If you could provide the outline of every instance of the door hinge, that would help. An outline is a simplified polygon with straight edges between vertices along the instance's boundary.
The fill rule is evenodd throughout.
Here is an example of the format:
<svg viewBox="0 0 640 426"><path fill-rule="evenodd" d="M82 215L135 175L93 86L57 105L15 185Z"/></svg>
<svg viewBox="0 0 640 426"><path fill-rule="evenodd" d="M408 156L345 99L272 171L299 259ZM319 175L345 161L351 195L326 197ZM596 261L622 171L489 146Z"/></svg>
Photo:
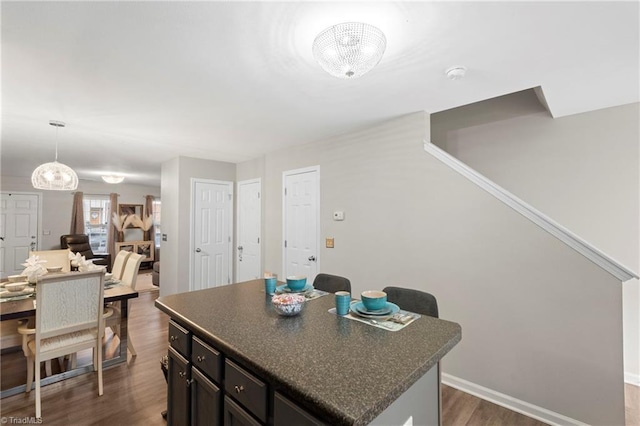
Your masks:
<svg viewBox="0 0 640 426"><path fill-rule="evenodd" d="M260 244L260 239L259 236L257 239L257 243Z"/></svg>
<svg viewBox="0 0 640 426"><path fill-rule="evenodd" d="M287 240L285 240L284 243L284 247L287 248Z"/></svg>
<svg viewBox="0 0 640 426"><path fill-rule="evenodd" d="M258 199L260 199L261 195L261 194L259 191L257 194Z"/></svg>
<svg viewBox="0 0 640 426"><path fill-rule="evenodd" d="M228 242L231 242L231 238L232 237L228 236Z"/></svg>
<svg viewBox="0 0 640 426"><path fill-rule="evenodd" d="M284 195L287 196L287 189L285 186L284 191Z"/></svg>
<svg viewBox="0 0 640 426"><path fill-rule="evenodd" d="M232 199L233 194L229 193L228 196L229 200L233 200Z"/></svg>
<svg viewBox="0 0 640 426"><path fill-rule="evenodd" d="M232 283L231 282L230 277L228 277L228 284Z"/></svg>

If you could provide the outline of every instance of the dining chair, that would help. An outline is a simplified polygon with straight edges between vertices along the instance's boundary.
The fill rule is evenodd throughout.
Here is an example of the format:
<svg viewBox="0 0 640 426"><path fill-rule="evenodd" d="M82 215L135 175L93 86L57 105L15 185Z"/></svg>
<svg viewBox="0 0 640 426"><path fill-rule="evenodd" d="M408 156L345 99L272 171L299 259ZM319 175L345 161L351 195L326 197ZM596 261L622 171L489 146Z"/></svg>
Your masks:
<svg viewBox="0 0 640 426"><path fill-rule="evenodd" d="M44 260L47 262L43 265L45 268L49 267L62 266L62 272L70 272L70 261L69 257L70 251L67 247L67 249L56 250L34 251L30 251L30 256L37 255L40 260Z"/></svg>
<svg viewBox="0 0 640 426"><path fill-rule="evenodd" d="M42 362L87 349L93 349L93 365L98 377L98 394L103 395L102 364L102 340L104 333L103 310L103 291L104 274L101 270L61 275L45 275L36 282L36 303L35 328L30 330L25 323L17 329L23 336L23 344L22 348L27 359L27 373L26 392L30 392L34 378L35 368L35 390L36 418L41 418L41 379L40 366Z"/></svg>
<svg viewBox="0 0 640 426"><path fill-rule="evenodd" d="M124 284L130 286L134 291L136 286L138 271L141 263L144 256L134 253L130 253L125 265L120 281ZM110 328L114 334L120 338L120 328L121 322L120 320L122 313L116 306L111 306L113 312L106 322L106 326ZM133 357L137 356L130 334L127 339L127 348Z"/></svg>
<svg viewBox="0 0 640 426"><path fill-rule="evenodd" d="M132 252L121 250L116 256L113 264L111 274L112 272L113 279L121 280L125 265L128 259Z"/></svg>
<svg viewBox="0 0 640 426"><path fill-rule="evenodd" d="M315 278L313 283L313 287L320 290L332 293L339 291L344 291L351 292L351 286L350 281L346 278L330 274L320 273Z"/></svg>
<svg viewBox="0 0 640 426"><path fill-rule="evenodd" d="M387 294L387 301L398 305L401 309L437 318L439 318L437 300L432 294L418 290L398 287L389 286L382 290Z"/></svg>

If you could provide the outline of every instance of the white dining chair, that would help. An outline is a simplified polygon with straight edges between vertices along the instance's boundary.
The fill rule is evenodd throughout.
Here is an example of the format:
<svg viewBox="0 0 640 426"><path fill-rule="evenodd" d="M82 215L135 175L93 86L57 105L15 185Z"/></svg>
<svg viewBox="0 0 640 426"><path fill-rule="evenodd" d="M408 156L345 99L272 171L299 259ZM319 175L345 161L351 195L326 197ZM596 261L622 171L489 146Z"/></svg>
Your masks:
<svg viewBox="0 0 640 426"><path fill-rule="evenodd" d="M87 349L93 349L93 365L98 374L98 394L103 395L102 364L102 341L105 325L103 320L104 276L102 270L60 275L46 275L40 278L36 284L36 304L35 329L29 329L26 324L20 326L17 331L23 335L23 350L27 359L27 375L26 392L30 392L35 374L35 390L36 418L41 418L41 399L40 366L42 362Z"/></svg>
<svg viewBox="0 0 640 426"><path fill-rule="evenodd" d="M111 273L112 273L113 279L121 280L125 265L129 257L133 253L125 250L120 250L116 256L113 265Z"/></svg>
<svg viewBox="0 0 640 426"><path fill-rule="evenodd" d="M141 263L144 256L135 253L131 253L127 260L120 281L125 285L129 285L134 291L136 286L138 271ZM110 307L113 311L112 315L106 320L106 326L110 328L114 334L120 338L120 320L122 313L115 305ZM130 335L127 337L127 348L133 357L137 357L137 354Z"/></svg>
<svg viewBox="0 0 640 426"><path fill-rule="evenodd" d="M36 255L40 258L38 259L46 261L43 265L45 268L50 267L62 266L62 272L70 272L70 261L69 257L70 249L62 249L60 250L55 250L33 251L30 252L30 256Z"/></svg>

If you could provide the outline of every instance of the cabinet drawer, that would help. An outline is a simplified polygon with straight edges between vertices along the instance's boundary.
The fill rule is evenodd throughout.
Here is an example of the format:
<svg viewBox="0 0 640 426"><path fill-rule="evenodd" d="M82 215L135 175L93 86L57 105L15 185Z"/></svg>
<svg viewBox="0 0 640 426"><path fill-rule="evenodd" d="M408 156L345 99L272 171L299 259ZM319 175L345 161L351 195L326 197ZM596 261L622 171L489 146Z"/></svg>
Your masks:
<svg viewBox="0 0 640 426"><path fill-rule="evenodd" d="M231 361L227 359L225 362L225 391L243 405L260 420L266 423L267 413L267 385L256 377Z"/></svg>
<svg viewBox="0 0 640 426"><path fill-rule="evenodd" d="M287 426L291 425L302 426L319 426L325 424L312 416L276 391L274 399L274 426Z"/></svg>
<svg viewBox="0 0 640 426"><path fill-rule="evenodd" d="M182 355L189 358L190 354L190 337L191 339L190 332L173 321L169 321L169 345Z"/></svg>
<svg viewBox="0 0 640 426"><path fill-rule="evenodd" d="M218 383L221 383L222 363L222 357L220 353L195 336L192 339L192 353L191 357L192 365L196 367L210 379Z"/></svg>

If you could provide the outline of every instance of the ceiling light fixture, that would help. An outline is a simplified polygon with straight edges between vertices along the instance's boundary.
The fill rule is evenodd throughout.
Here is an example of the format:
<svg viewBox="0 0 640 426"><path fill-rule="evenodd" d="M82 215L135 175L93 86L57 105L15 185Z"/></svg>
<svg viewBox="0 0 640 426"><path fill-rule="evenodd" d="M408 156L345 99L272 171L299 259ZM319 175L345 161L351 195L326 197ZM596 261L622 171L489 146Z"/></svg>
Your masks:
<svg viewBox="0 0 640 426"><path fill-rule="evenodd" d="M347 79L360 77L376 66L381 59L386 47L386 37L378 28L365 23L349 22L335 25L324 30L316 37L313 43L313 55L324 70L335 77Z"/></svg>
<svg viewBox="0 0 640 426"><path fill-rule="evenodd" d="M65 123L53 120L48 123L52 126L56 127L55 160L56 161L42 164L33 171L31 178L33 187L37 189L48 190L73 190L77 189L78 183L78 177L74 170L68 166L57 161L58 155L58 140L57 135L59 127L65 127Z"/></svg>
<svg viewBox="0 0 640 426"><path fill-rule="evenodd" d="M118 184L122 182L125 178L124 176L120 175L103 175L101 176L104 182L111 184Z"/></svg>

